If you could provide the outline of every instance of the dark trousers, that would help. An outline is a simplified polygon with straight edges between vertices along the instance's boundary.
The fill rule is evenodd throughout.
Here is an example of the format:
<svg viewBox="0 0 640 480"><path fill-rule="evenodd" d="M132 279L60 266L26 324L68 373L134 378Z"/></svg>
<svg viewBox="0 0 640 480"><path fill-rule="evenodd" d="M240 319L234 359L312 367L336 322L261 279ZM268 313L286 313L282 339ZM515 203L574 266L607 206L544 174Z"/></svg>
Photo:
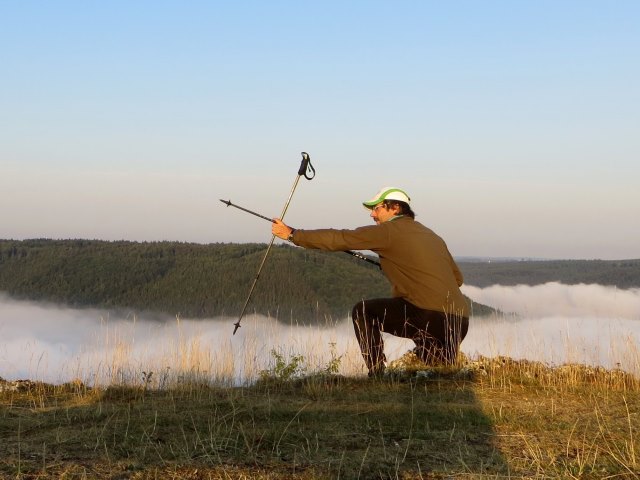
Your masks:
<svg viewBox="0 0 640 480"><path fill-rule="evenodd" d="M402 298L365 299L353 307L352 316L355 332L363 357L370 373L377 373L384 370L385 355L381 331L397 336L412 339L416 345L415 354L428 365L451 365L455 363L460 344L467 334L469 322L467 317L419 308Z"/></svg>

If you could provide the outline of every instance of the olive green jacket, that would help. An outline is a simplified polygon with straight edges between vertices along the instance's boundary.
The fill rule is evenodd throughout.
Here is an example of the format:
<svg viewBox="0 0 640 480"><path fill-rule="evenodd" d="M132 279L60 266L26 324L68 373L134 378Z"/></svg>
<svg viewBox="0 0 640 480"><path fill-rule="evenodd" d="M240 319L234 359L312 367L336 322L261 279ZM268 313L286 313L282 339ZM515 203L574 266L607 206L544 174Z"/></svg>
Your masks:
<svg viewBox="0 0 640 480"><path fill-rule="evenodd" d="M293 243L302 247L332 251L357 250L371 250L379 255L382 270L392 285L392 296L401 297L420 308L457 314L468 318L469 306L459 288L463 283L463 275L451 255L444 241L431 230L408 216L400 216L377 225L360 227L353 230L322 229L314 230L295 230L292 237Z"/></svg>

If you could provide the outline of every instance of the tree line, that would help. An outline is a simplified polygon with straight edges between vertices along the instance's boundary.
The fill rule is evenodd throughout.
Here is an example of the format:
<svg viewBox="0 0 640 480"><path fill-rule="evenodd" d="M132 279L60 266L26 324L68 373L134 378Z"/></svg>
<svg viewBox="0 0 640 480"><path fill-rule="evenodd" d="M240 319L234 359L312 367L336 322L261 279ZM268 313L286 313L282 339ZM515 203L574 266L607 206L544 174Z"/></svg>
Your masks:
<svg viewBox="0 0 640 480"><path fill-rule="evenodd" d="M265 244L150 242L33 239L20 241L0 240L0 290L17 299L49 301L76 307L90 307L155 312L192 318L239 315L266 248ZM273 248L250 301L247 312L268 315L285 322L312 323L344 318L359 299L389 296L390 285L377 267L340 252L332 253L297 248L280 243ZM526 284L531 285L554 281L570 284L595 283L626 288L640 288L640 260L607 261L595 260L563 260L559 261L476 261L459 263L467 284L477 286ZM470 301L474 315L493 313L493 308Z"/></svg>
<svg viewBox="0 0 640 480"><path fill-rule="evenodd" d="M0 290L18 299L48 301L75 307L96 307L161 313L189 318L204 318L239 315L266 249L266 244L238 244L228 243L202 244L175 242L148 242L34 239L20 241L0 240ZM333 253L301 249L282 244L273 247L246 312L272 316L280 321L316 324L331 319L341 319L350 314L351 307L360 299L389 296L390 285L377 267L339 252ZM474 304L475 313L486 313L482 305Z"/></svg>

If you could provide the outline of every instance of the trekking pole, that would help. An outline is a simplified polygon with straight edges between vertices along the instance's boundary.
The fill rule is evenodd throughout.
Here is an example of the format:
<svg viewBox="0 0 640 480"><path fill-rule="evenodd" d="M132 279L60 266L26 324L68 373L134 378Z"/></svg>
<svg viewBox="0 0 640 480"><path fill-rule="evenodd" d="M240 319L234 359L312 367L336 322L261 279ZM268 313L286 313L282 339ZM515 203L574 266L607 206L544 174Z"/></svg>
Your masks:
<svg viewBox="0 0 640 480"><path fill-rule="evenodd" d="M227 205L227 207L231 206L238 209L273 223L273 219L266 216L260 214L256 212L232 203L231 200L218 199L223 203ZM380 267L380 263L367 257L364 255L354 251L348 250L342 251L359 259Z"/></svg>
<svg viewBox="0 0 640 480"><path fill-rule="evenodd" d="M311 164L309 155L305 152L301 152L302 160L292 188L279 219L283 219L287 211L293 195L301 176L303 176L308 180L312 180L315 176L315 170ZM233 336L238 329L258 280L272 246L277 236L273 235L264 255L245 302L238 319L234 325Z"/></svg>

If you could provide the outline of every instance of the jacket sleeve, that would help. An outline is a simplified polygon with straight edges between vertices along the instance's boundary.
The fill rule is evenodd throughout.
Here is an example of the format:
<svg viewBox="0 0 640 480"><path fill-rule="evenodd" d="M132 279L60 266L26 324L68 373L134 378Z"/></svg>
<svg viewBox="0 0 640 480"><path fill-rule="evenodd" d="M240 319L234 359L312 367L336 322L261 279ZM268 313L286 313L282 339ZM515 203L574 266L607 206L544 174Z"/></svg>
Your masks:
<svg viewBox="0 0 640 480"><path fill-rule="evenodd" d="M341 251L353 249L358 250L370 250L375 251L386 247L389 243L389 234L387 230L378 225L372 226L365 226L352 230L322 229L314 230L303 230L297 229L293 235L293 242L301 247L331 251Z"/></svg>

